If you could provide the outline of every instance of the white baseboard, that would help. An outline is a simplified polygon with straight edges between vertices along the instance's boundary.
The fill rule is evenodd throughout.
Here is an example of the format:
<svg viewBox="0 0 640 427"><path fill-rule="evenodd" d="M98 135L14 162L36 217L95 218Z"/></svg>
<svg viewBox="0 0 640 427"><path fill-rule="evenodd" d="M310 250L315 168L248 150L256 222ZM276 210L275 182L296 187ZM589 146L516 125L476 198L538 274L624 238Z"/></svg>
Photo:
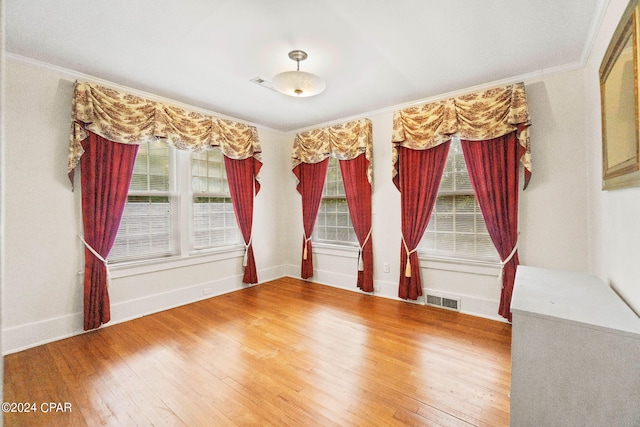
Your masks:
<svg viewBox="0 0 640 427"><path fill-rule="evenodd" d="M498 314L499 306L499 301L479 297L471 295L467 295L444 290L427 288L423 288L423 295L430 294L454 298L460 300L460 312L466 314L474 316L502 322L506 322L507 320Z"/></svg>
<svg viewBox="0 0 640 427"><path fill-rule="evenodd" d="M252 286L242 283L242 274L221 279L202 283L140 298L112 304L111 309L111 321L102 327L107 327L130 320L205 299L232 292ZM84 333L83 326L83 313L79 312L62 316L3 329L2 346L3 355L14 353L37 346ZM261 284L287 275L285 266L277 266L257 271Z"/></svg>
<svg viewBox="0 0 640 427"><path fill-rule="evenodd" d="M66 315L12 327L4 328L2 340L3 350L3 355L14 353L43 344L83 333L83 317L82 313L74 313Z"/></svg>
<svg viewBox="0 0 640 427"><path fill-rule="evenodd" d="M243 289L251 286L241 283L242 275L236 275L144 297L112 304L111 311L111 321L102 327L106 327L194 302ZM83 313L79 312L3 329L2 346L3 355L9 354L58 340L85 333L83 329ZM428 289L434 292L460 298L462 313L504 322L503 318L497 315L499 302L467 295L461 295L442 290ZM311 282L355 292L362 292L356 285L356 275L350 275L324 270L316 270ZM288 264L257 271L261 283L284 277L300 278L300 266ZM374 280L374 291L371 295L395 300L400 300L397 296L397 282ZM424 304L424 298L420 297L417 301L408 303Z"/></svg>
<svg viewBox="0 0 640 427"><path fill-rule="evenodd" d="M417 301L409 301L403 300L398 297L398 283L384 280L374 280L374 287L375 291L370 295L417 304L425 305L424 296L428 291L460 299L461 313L503 322L507 320L498 315L499 301L478 297L477 296L454 293L447 290L429 289L423 289L423 296L419 297ZM315 283L356 292L361 292L356 285L356 276L338 273L332 271L315 269L313 277L309 280ZM290 264L285 266L289 277L300 278L300 267Z"/></svg>

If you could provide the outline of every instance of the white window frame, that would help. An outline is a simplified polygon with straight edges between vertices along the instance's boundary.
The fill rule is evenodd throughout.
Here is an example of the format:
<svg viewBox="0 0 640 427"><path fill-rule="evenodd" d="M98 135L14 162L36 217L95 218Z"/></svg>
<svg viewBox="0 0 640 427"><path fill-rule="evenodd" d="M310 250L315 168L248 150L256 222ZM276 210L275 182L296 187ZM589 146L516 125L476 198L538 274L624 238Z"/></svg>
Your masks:
<svg viewBox="0 0 640 427"><path fill-rule="evenodd" d="M167 190L140 190L130 189L127 195L127 201L124 208L126 211L129 197L167 197L169 202L170 216L170 229L169 239L171 246L169 253L153 255L131 256L124 259L114 261L107 258L110 266L135 262L144 262L150 259L162 259L175 256L179 253L180 247L177 239L179 226L177 213L180 201L180 194L176 190L178 177L176 174L176 156L175 149L167 144L168 149L167 154L167 164L168 172L167 176L169 185ZM120 227L124 226L124 211L123 213L123 221L121 221ZM136 161L140 158L141 157L137 157Z"/></svg>
<svg viewBox="0 0 640 427"><path fill-rule="evenodd" d="M109 263L109 268L114 278L123 277L151 272L243 256L244 252L244 246L240 237L240 242L223 246L199 249L194 249L193 205L194 195L191 178L191 151L178 150L169 143L169 174L170 186L169 195L172 208L172 235L174 247L174 254L169 256L142 258L144 259L130 259ZM160 195L160 192L142 192L132 191L127 195ZM238 227L239 236L241 235Z"/></svg>
<svg viewBox="0 0 640 427"><path fill-rule="evenodd" d="M458 235L480 235L488 237L488 233L482 233L478 228L487 230L475 195L473 189L469 187L468 189L439 190L438 197L453 197L453 206L452 211L440 212L446 214L451 212L454 216L454 229L451 233L455 241ZM463 252L427 248L427 236L433 225L432 221L436 220L438 212L439 204L437 200L431 214L430 223L422 238L418 248L419 255L422 259L439 261L450 265L457 264L461 264L481 266L483 265L491 267L499 265L500 260L497 252L494 247L494 253L476 255ZM475 209L473 213L465 212L466 214L474 216L474 232L467 231L456 233L455 226L455 196L472 196L475 202ZM453 161L451 148L447 160L447 167ZM461 144L457 138L453 138L451 144ZM477 220L479 217L482 221L482 225L478 226ZM455 171L449 172L455 175ZM443 174L443 183L445 177Z"/></svg>
<svg viewBox="0 0 640 427"><path fill-rule="evenodd" d="M226 248L240 246L244 245L242 235L237 223L233 209L230 192L228 190L228 179L225 178L221 180L227 184L226 191L217 192L201 191L195 192L192 185L193 175L192 157L190 154L189 159L189 184L190 206L191 208L189 217L192 221L189 221L190 249L190 253L194 254L215 251ZM226 209L233 214L229 218L225 217L225 223L231 223L231 228L235 228L235 241L231 241L226 244L196 248L195 235L195 201L196 197L203 197L229 199L229 203L224 204ZM217 150L221 157L221 169L226 177L226 169L222 152ZM225 216L229 213L225 211Z"/></svg>
<svg viewBox="0 0 640 427"><path fill-rule="evenodd" d="M323 209L325 201L334 200L345 200L345 207L347 203L339 162L334 156L329 157L329 164L325 181L322 198L319 208L318 215L312 236L314 246L338 247L347 249L358 248L359 244L352 224L348 207L346 212L347 218L347 226L340 226L336 225L335 227L346 228L348 229L349 236L353 236L354 240L350 241L334 239L319 238L319 228L325 226L322 224L318 224L320 217L323 213ZM329 176L331 169L337 170L339 176L339 180L329 182ZM337 194L328 194L328 186L332 183L338 184Z"/></svg>

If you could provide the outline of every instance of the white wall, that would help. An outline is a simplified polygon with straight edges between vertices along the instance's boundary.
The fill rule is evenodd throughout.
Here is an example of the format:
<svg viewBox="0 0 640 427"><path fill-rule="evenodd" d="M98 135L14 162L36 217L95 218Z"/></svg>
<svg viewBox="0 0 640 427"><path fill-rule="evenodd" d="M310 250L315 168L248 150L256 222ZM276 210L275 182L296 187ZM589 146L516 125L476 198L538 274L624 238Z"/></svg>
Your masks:
<svg viewBox="0 0 640 427"><path fill-rule="evenodd" d="M550 75L526 85L527 97L532 121L531 136L533 175L529 187L520 195L521 263L527 265L576 271L586 271L588 267L588 185L587 181L588 171L587 155L584 143L584 106L582 70Z"/></svg>
<svg viewBox="0 0 640 427"><path fill-rule="evenodd" d="M589 258L591 271L619 289L636 312L640 312L640 188L609 191L602 191L602 148L599 79L599 68L610 40L627 5L628 0L610 0L608 7L585 68L584 77L586 110L585 115L585 145L588 151L589 184L589 246L594 249Z"/></svg>
<svg viewBox="0 0 640 427"><path fill-rule="evenodd" d="M11 57L7 59L6 85L6 240L6 281L3 299L4 353L82 332L81 246L76 237L80 228L79 193L72 193L66 175L67 150L72 83L77 77L74 73ZM600 233L592 230L599 219L598 194L593 191L594 147L600 143L584 120L594 115L592 87L585 93L589 80L582 69L525 79L532 121L533 177L529 188L520 195L520 261L527 265L581 271L593 269L601 256ZM262 189L256 200L253 238L260 281L264 281L285 275L299 277L302 240L301 202L290 166L290 152L295 132L285 134L259 127L264 165L261 174ZM241 251L228 255L210 257L206 263L180 262L156 273L144 267L131 270L114 269L111 289L112 323L241 288ZM373 209L374 275L376 295L396 298L399 273L400 234L399 194L391 182L391 139L393 107L367 115L373 122L374 160ZM426 290L460 298L462 311L496 319L500 290L496 266L464 265L422 260L422 276ZM356 252L316 247L314 281L356 291ZM620 193L621 203L637 207L636 198ZM390 265L390 273L383 272L383 263ZM635 247L628 239L625 248ZM629 273L621 268L621 277Z"/></svg>
<svg viewBox="0 0 640 427"><path fill-rule="evenodd" d="M587 157L584 141L583 72L579 70L555 74L525 81L532 123L531 131L533 175L529 188L520 195L520 235L519 250L521 264L585 272L588 268L589 242L588 238ZM372 120L374 151L373 213L374 275L376 295L397 299L401 237L400 226L399 194L391 180L392 109L363 116ZM501 288L498 281L499 267L483 265L464 265L421 259L423 283L426 291L461 299L461 310L467 313L502 320L497 314ZM324 248L316 246L314 253L314 281L356 291L356 252ZM296 243L287 253L290 275L299 277L302 233L301 208L300 196L296 193L287 211L295 216L290 218L290 230ZM291 173L287 185L287 192L295 191L295 178ZM383 263L389 263L390 273L383 272ZM289 147L293 142L293 135L290 135Z"/></svg>
<svg viewBox="0 0 640 427"><path fill-rule="evenodd" d="M6 237L6 269L2 311L4 334L2 350L6 353L82 332L82 279L78 272L82 270L82 248L77 236L81 226L79 192L72 192L66 173L73 81L84 76L9 56L6 69L6 159L5 163ZM152 266L125 270L114 268L110 294L112 306L112 320L110 324L229 291L242 288L242 250L233 253L175 262L172 269L152 272ZM259 279L265 281L284 275L284 242L278 237L282 223L277 210L283 197L278 184L286 155L282 143L283 133L259 127L258 130L263 150L262 188L256 200L253 240Z"/></svg>
<svg viewBox="0 0 640 427"><path fill-rule="evenodd" d="M5 280L4 281L5 259L4 237L5 233L5 200L4 196L5 156L5 151L4 122L4 88L5 84L4 79L0 79L0 307L2 307L2 296L4 292ZM5 76L4 53L4 2L0 2L0 75ZM2 351L0 353L0 383L4 384L4 361ZM3 348L2 332L3 322L2 317L0 314L0 351ZM0 402L4 402L3 398L4 386L0 392ZM3 413L0 413L0 427L3 425Z"/></svg>

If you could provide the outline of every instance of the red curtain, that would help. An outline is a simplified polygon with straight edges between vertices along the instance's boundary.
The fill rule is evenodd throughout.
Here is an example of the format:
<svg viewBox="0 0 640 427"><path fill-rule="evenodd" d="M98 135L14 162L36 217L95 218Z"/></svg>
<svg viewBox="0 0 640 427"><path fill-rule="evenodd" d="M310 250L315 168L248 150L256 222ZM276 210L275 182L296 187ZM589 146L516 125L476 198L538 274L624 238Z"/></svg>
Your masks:
<svg viewBox="0 0 640 427"><path fill-rule="evenodd" d="M519 162L524 150L517 140L516 131L501 137L484 141L462 141L462 147L471 182L489 233L503 263L502 278L502 290L500 303L499 314L511 321L510 305L516 271L519 261L517 252L518 230L518 194Z"/></svg>
<svg viewBox="0 0 640 427"><path fill-rule="evenodd" d="M88 137L82 143L84 153L80 160L81 172L82 208L84 233L85 249L84 292L84 330L95 329L110 320L110 304L107 283L107 268L105 262L116 237L128 192L134 164L139 145L122 144L111 141L88 131ZM99 259L89 247L99 254Z"/></svg>
<svg viewBox="0 0 640 427"><path fill-rule="evenodd" d="M313 276L312 247L311 238L317 217L319 207L321 202L323 189L326 178L329 158L320 162L312 164L308 163L301 163L292 170L299 182L296 188L302 197L303 225L304 229L303 246L303 252L301 270L301 278L307 279Z"/></svg>
<svg viewBox="0 0 640 427"><path fill-rule="evenodd" d="M402 233L401 254L401 270L399 282L399 298L415 300L422 294L422 288L418 258L417 247L427 227L438 193L440 183L449 151L450 141L426 150L414 150L403 147L398 147L398 153L397 174L393 180L401 195L401 211Z"/></svg>
<svg viewBox="0 0 640 427"><path fill-rule="evenodd" d="M369 162L364 153L354 159L348 160L339 160L350 217L360 246L357 287L366 292L373 292L373 257L371 233L372 214L371 209L371 185L368 180L367 173Z"/></svg>
<svg viewBox="0 0 640 427"><path fill-rule="evenodd" d="M243 282L249 284L254 284L258 282L257 274L252 244L252 229L254 198L258 193L260 188L259 182L255 179L262 165L261 162L252 157L241 160L235 160L224 156L225 165L230 192L236 218L242 233L246 248L244 262L243 260L244 271Z"/></svg>

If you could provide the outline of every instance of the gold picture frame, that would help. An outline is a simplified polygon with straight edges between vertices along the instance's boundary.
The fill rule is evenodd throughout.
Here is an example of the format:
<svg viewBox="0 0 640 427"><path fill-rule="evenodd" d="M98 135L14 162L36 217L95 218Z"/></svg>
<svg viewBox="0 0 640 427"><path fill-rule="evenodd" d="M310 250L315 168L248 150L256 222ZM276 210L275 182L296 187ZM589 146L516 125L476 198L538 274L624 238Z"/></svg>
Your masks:
<svg viewBox="0 0 640 427"><path fill-rule="evenodd" d="M639 49L638 22L640 11L638 0L632 0L627 8L611 40L599 70L601 99L602 129L603 190L610 190L640 186L640 133L638 91L638 53Z"/></svg>

